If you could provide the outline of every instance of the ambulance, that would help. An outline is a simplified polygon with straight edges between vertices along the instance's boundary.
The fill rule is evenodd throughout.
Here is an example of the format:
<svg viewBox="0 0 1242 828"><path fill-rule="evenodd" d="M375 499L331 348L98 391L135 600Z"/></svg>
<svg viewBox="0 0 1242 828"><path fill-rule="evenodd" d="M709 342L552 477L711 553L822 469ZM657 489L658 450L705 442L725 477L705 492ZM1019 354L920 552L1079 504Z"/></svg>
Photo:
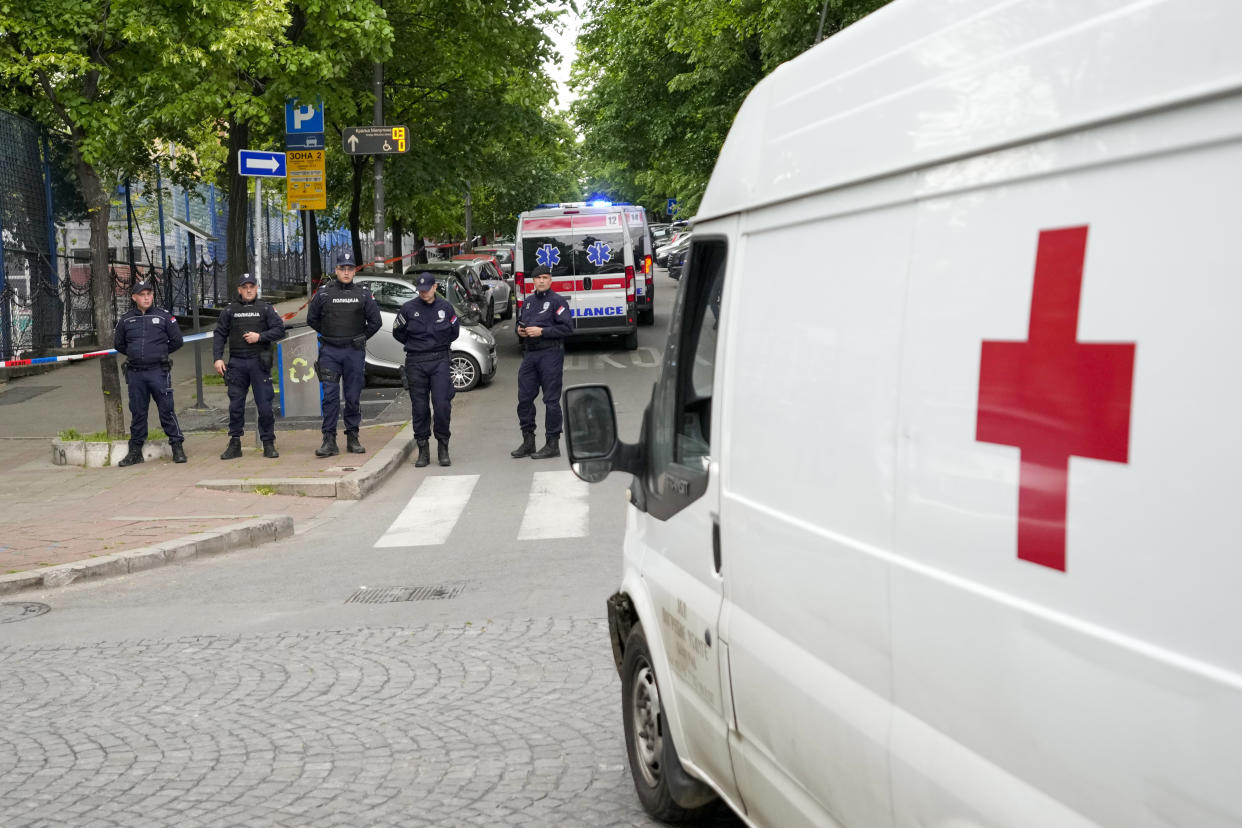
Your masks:
<svg viewBox="0 0 1242 828"><path fill-rule="evenodd" d="M514 263L518 308L534 288L529 274L539 265L550 267L553 279L551 289L568 299L575 326L575 336L619 336L626 350L638 349L637 324L653 321L653 295L651 255L644 210L627 205L577 202L547 205L519 214Z"/></svg>
<svg viewBox="0 0 1242 828"><path fill-rule="evenodd" d="M619 588L607 603L631 776L645 810L664 820L692 819L719 797L751 826L1219 828L1242 825L1242 554L1238 516L1242 491L1242 379L1237 323L1242 307L1242 2L1237 0L897 0L774 71L752 91L737 114L702 200L657 382L641 422L622 408L622 435L607 386L578 386L565 392L567 449L573 470L590 482L616 471L632 473ZM797 272L809 243L821 256L813 313L785 290L779 274Z"/></svg>

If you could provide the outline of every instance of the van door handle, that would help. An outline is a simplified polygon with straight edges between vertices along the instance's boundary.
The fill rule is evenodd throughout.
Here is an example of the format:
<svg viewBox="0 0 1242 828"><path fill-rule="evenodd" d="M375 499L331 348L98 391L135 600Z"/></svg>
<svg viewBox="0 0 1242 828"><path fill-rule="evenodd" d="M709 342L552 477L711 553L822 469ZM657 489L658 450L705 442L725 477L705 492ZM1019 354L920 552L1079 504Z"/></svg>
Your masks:
<svg viewBox="0 0 1242 828"><path fill-rule="evenodd" d="M718 519L713 519L712 532L712 541L714 570L716 574L720 574L722 567L722 563L720 539L720 529Z"/></svg>

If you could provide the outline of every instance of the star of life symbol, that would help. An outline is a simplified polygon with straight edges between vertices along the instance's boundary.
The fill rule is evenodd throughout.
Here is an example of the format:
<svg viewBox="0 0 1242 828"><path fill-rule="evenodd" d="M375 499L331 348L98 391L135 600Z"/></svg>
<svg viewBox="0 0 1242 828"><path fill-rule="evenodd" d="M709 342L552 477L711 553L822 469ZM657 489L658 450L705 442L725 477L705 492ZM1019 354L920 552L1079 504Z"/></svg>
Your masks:
<svg viewBox="0 0 1242 828"><path fill-rule="evenodd" d="M612 251L610 246L598 240L587 249L587 255L589 262L597 267L601 266L611 260Z"/></svg>
<svg viewBox="0 0 1242 828"><path fill-rule="evenodd" d="M537 265L547 267L553 267L560 263L560 250L551 244L543 244L536 252L536 257Z"/></svg>

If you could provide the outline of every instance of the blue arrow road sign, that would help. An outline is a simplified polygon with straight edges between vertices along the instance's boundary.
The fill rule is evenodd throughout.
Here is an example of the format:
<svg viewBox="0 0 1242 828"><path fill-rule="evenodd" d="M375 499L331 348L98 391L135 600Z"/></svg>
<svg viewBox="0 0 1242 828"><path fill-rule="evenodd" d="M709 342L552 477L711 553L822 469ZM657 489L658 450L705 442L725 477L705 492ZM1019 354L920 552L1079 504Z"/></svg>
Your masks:
<svg viewBox="0 0 1242 828"><path fill-rule="evenodd" d="M286 105L286 133L290 134L311 133L324 133L324 113L321 99L317 98L313 103L304 103L295 99L288 99Z"/></svg>
<svg viewBox="0 0 1242 828"><path fill-rule="evenodd" d="M247 150L240 150L239 155L239 171L244 176L249 176L282 178L286 176L286 158L285 153Z"/></svg>

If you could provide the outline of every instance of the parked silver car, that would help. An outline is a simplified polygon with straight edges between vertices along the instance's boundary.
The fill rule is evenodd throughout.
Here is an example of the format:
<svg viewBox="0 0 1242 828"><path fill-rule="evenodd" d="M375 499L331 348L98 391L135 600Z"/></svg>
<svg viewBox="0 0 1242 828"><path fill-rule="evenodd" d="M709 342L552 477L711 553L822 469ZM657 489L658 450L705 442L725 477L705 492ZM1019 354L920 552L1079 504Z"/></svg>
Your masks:
<svg viewBox="0 0 1242 828"><path fill-rule="evenodd" d="M456 280L438 281L438 291L443 294L447 285L448 298L461 320L460 332L450 351L450 370L454 388L458 391L469 391L481 383L490 382L495 376L498 363L493 335L480 321L476 311L464 310L469 303L460 294L461 289ZM380 331L367 342L366 371L368 375L396 377L401 375L405 357L404 346L393 337L392 330L396 312L405 302L418 297L412 280L399 277L367 275L356 278L356 282L371 291L379 307L384 324Z"/></svg>

